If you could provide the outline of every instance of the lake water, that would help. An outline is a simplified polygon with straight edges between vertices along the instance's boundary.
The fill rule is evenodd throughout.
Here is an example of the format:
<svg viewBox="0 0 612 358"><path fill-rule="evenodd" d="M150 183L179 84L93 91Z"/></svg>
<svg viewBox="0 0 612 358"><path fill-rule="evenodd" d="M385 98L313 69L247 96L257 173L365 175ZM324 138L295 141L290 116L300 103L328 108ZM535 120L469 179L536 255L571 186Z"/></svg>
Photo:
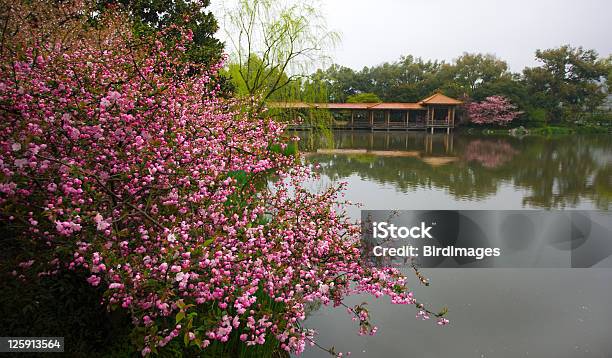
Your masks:
<svg viewBox="0 0 612 358"><path fill-rule="evenodd" d="M322 187L336 181L347 181L346 199L363 204L362 208L349 208L348 213L357 220L361 209L557 209L610 210L612 203L612 138L607 136L527 137L426 134L422 132L353 132L347 131L325 136L301 132L300 146L307 162L321 164L322 181L310 185ZM612 269L424 269L423 273L432 282L430 287L419 286L415 277L413 289L419 300L437 308L448 305L451 324L446 327L416 320L414 307L391 305L385 298L377 299L366 296L346 298L346 304L353 305L367 300L375 324L379 325L379 333L373 337L357 336L357 326L344 309L322 308L311 313L304 326L318 330L318 342L324 346L335 346L338 351L350 351L354 357L612 357ZM305 357L318 357L326 354L314 347L306 350Z"/></svg>

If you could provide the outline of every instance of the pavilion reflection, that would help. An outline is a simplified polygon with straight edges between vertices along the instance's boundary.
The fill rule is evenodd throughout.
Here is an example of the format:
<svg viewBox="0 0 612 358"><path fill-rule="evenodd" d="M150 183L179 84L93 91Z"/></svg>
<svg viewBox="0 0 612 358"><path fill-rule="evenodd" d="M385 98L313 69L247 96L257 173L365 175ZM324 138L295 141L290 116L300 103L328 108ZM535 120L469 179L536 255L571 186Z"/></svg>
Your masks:
<svg viewBox="0 0 612 358"><path fill-rule="evenodd" d="M321 163L321 172L333 179L343 179L355 174L362 178L383 184L389 184L404 192L431 187L442 188L458 199L481 200L496 194L502 182L529 192L523 196L523 205L546 208L560 208L576 206L581 200L589 199L600 209L608 210L612 201L612 144L606 138L578 136L549 139L534 137L520 139L507 136L472 136L457 134L428 134L416 132L352 132L334 132L331 137L309 135L302 133L301 150L307 161Z"/></svg>

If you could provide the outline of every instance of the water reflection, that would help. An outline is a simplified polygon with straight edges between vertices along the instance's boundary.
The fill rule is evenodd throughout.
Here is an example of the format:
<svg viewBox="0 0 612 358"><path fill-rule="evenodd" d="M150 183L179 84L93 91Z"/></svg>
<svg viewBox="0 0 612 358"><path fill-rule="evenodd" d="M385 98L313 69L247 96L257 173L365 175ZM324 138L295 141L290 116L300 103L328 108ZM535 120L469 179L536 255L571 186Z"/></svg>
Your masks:
<svg viewBox="0 0 612 358"><path fill-rule="evenodd" d="M511 160L517 152L507 141L502 139L492 140L483 140L477 139L470 142L465 149L464 158L468 161L476 161L486 168L496 168Z"/></svg>
<svg viewBox="0 0 612 358"><path fill-rule="evenodd" d="M610 209L612 197L612 141L606 136L576 136L552 139L527 137L521 139L506 136L430 135L420 132L336 132L330 137L302 133L301 148L307 161L321 163L322 181L341 180L348 182L346 199L365 204L362 208L348 209L349 216L360 218L360 209L488 209L553 208ZM354 357L531 357L558 358L591 357L612 357L612 346L609 339L612 319L612 309L610 305L612 270L602 269L424 269L423 273L432 283L431 287L412 286L420 300L434 307L449 306L451 325L443 328L416 320L412 308L392 305L386 300L363 296L350 296L344 301L348 306L367 301L374 321L382 327L376 337L358 337L354 323L344 310L327 307L312 311L304 326L318 329L320 344L352 351ZM503 228L500 240L516 249L531 250L534 228L509 224ZM320 350L311 347L303 356L307 358L324 356ZM566 249L567 242L559 242L559 250Z"/></svg>
<svg viewBox="0 0 612 358"><path fill-rule="evenodd" d="M607 136L570 136L555 138L529 137L520 139L508 136L488 136L429 134L417 132L334 132L332 137L300 133L302 140L300 146L308 161L319 163L323 174L333 180L348 180L350 185L355 179L384 186L392 186L398 191L408 194L421 190L443 189L449 201L466 200L477 202L506 195L500 190L509 185L511 195L520 196L520 207L551 208L580 208L609 210L612 198L612 143Z"/></svg>

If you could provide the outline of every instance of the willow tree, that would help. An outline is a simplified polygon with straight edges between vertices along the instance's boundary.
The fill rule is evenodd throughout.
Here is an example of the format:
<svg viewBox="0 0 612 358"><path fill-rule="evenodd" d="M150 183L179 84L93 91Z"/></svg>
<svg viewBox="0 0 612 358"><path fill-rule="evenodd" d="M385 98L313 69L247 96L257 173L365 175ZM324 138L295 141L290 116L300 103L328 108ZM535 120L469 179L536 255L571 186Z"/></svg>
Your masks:
<svg viewBox="0 0 612 358"><path fill-rule="evenodd" d="M268 99L279 99L277 95L297 80L306 76L315 65L327 59L326 52L338 41L338 34L329 30L321 13L313 2L305 1L289 3L279 0L237 0L234 8L225 11L225 27L228 49L231 54L231 70L232 78L239 94L252 97L263 104Z"/></svg>

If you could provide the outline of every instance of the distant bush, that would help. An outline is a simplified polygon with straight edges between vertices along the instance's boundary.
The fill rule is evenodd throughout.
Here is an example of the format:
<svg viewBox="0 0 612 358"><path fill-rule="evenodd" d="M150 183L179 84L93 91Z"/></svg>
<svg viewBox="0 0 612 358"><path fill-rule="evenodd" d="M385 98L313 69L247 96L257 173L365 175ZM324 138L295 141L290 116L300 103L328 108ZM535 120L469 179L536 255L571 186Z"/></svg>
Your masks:
<svg viewBox="0 0 612 358"><path fill-rule="evenodd" d="M347 98L347 103L379 103L383 101L375 94L373 93L360 93L358 94L352 95Z"/></svg>
<svg viewBox="0 0 612 358"><path fill-rule="evenodd" d="M528 124L531 126L537 127L541 127L546 125L547 117L547 113L545 109L539 108L534 108L536 109L529 110L527 114L528 118Z"/></svg>
<svg viewBox="0 0 612 358"><path fill-rule="evenodd" d="M577 133L586 134L605 134L610 133L611 129L610 127L606 126L585 125L587 126L580 126L575 128L575 132Z"/></svg>
<svg viewBox="0 0 612 358"><path fill-rule="evenodd" d="M605 126L607 127L612 126L612 111L600 111L602 112L597 112L586 114L580 123L587 126Z"/></svg>
<svg viewBox="0 0 612 358"><path fill-rule="evenodd" d="M531 135L532 134L545 135L561 135L570 134L575 132L574 129L567 127L547 126L545 127L537 128L530 130Z"/></svg>

